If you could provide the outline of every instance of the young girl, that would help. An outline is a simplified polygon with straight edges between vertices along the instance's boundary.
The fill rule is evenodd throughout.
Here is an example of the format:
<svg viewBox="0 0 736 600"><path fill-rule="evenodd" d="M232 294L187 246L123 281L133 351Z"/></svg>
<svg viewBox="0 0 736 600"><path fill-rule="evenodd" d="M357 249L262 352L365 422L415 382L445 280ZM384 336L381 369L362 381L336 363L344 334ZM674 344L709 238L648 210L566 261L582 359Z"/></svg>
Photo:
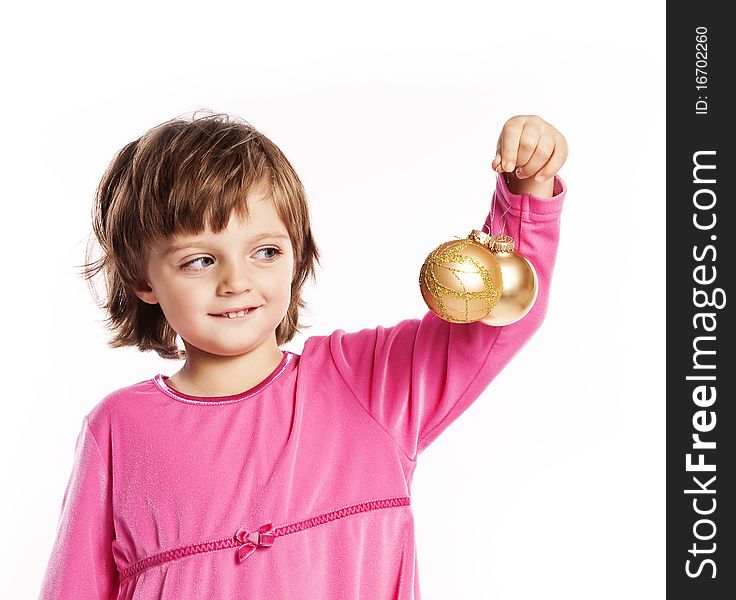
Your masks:
<svg viewBox="0 0 736 600"><path fill-rule="evenodd" d="M87 264L86 276L105 275L111 346L131 345L186 362L172 377L160 374L108 394L83 420L53 548L39 597L46 599L402 599L419 599L410 488L418 455L474 401L541 324L547 305L565 187L556 174L567 157L566 140L556 129L537 116L516 116L505 122L492 166L497 173L496 206L484 223L497 233L503 214L518 251L530 260L538 273L539 295L530 313L513 325L452 324L431 313L387 327L309 337L300 355L279 348L298 332L302 286L313 273L319 253L311 232L304 188L286 157L270 140L246 123L218 114L192 120L170 120L120 150L99 184L93 226L103 257Z"/></svg>

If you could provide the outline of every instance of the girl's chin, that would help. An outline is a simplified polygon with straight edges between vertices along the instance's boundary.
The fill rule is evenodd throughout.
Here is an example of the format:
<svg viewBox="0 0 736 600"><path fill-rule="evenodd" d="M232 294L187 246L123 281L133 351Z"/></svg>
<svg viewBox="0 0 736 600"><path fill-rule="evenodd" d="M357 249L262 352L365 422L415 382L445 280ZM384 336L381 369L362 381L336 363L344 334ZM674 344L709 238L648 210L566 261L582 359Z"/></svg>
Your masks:
<svg viewBox="0 0 736 600"><path fill-rule="evenodd" d="M198 356L204 358L231 358L249 354L258 349L259 346L247 345L228 345L206 344L193 344L185 341L184 346L189 356Z"/></svg>

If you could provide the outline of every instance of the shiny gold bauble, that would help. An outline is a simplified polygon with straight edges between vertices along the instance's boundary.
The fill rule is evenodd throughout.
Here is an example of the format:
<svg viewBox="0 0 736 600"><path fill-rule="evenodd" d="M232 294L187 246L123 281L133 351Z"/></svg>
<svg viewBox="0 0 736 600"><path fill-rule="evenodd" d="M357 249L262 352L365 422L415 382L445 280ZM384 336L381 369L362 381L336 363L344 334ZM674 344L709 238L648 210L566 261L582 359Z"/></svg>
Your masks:
<svg viewBox="0 0 736 600"><path fill-rule="evenodd" d="M503 292L500 299L488 317L482 318L482 322L495 326L500 326L515 323L526 315L531 309L535 303L538 291L538 280L536 272L529 260L514 252L514 240L510 236L504 235L492 236L489 247L496 259L501 269L503 285Z"/></svg>
<svg viewBox="0 0 736 600"><path fill-rule="evenodd" d="M486 245L469 237L443 243L430 253L421 268L419 280L421 292L427 306L442 319L454 323L467 323L479 320L489 315L499 301L503 290L501 270L497 261Z"/></svg>

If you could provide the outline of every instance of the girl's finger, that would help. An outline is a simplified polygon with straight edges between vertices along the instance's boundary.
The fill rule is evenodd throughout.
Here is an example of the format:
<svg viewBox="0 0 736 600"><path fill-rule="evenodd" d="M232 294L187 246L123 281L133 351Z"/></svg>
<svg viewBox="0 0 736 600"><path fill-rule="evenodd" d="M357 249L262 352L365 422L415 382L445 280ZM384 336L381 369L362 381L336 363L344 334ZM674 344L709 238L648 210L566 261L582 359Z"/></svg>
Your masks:
<svg viewBox="0 0 736 600"><path fill-rule="evenodd" d="M504 171L509 172L513 171L517 163L517 153L520 139L523 128L523 124L512 118L511 120L506 122L499 138L499 146L498 153L501 157L501 164Z"/></svg>
<svg viewBox="0 0 736 600"><path fill-rule="evenodd" d="M535 180L541 182L555 175L560 169L566 160L567 156L567 148L565 144L557 143L552 154L549 159L537 172L535 176Z"/></svg>
<svg viewBox="0 0 736 600"><path fill-rule="evenodd" d="M555 148L554 140L547 136L539 138L536 146L525 163L520 163L521 165L517 170L517 177L533 177L546 165L553 153Z"/></svg>
<svg viewBox="0 0 736 600"><path fill-rule="evenodd" d="M528 122L524 124L519 140L516 159L517 171L517 177L524 178L532 172L527 170L525 166L532 160L541 138L541 132L539 127L536 123ZM523 167L520 172L520 167Z"/></svg>
<svg viewBox="0 0 736 600"><path fill-rule="evenodd" d="M492 162L492 169L497 172L499 171L499 168L501 164L501 157L499 148L497 148L495 157L494 158Z"/></svg>

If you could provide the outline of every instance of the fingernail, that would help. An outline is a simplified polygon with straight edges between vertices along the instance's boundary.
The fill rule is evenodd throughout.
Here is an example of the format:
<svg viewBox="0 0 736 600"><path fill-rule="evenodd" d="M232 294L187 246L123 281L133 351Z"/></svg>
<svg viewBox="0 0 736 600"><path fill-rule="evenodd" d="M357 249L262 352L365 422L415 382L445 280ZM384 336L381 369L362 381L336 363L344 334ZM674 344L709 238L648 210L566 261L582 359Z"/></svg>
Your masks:
<svg viewBox="0 0 736 600"><path fill-rule="evenodd" d="M540 174L538 174L537 176L536 174L535 180L538 182L542 182L546 180L546 178L544 175Z"/></svg>
<svg viewBox="0 0 736 600"><path fill-rule="evenodd" d="M504 170L508 172L514 170L515 164L512 162L506 162L504 165Z"/></svg>
<svg viewBox="0 0 736 600"><path fill-rule="evenodd" d="M520 178L522 178L525 176L523 172L522 168L517 168L516 171L516 176Z"/></svg>

